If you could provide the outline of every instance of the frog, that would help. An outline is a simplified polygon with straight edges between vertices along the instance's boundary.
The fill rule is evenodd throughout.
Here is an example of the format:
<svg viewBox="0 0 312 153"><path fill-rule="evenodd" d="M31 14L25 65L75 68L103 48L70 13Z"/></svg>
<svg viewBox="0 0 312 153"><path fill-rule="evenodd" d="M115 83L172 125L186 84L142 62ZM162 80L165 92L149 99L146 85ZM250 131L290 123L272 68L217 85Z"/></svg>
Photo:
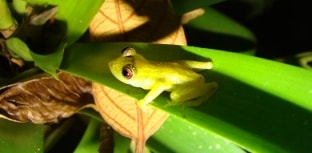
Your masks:
<svg viewBox="0 0 312 153"><path fill-rule="evenodd" d="M197 71L203 70L212 69L213 65L212 60L202 61L185 60L165 61L161 61L149 60L145 58L132 47L125 47L121 52L120 56L109 61L108 65L112 74L117 80L134 87L138 87L148 91L144 98L138 100L138 106L144 108L164 92L169 92L170 99L167 106L177 105L190 106L198 106L209 98L217 89L218 85L215 81L206 83L205 78Z"/></svg>

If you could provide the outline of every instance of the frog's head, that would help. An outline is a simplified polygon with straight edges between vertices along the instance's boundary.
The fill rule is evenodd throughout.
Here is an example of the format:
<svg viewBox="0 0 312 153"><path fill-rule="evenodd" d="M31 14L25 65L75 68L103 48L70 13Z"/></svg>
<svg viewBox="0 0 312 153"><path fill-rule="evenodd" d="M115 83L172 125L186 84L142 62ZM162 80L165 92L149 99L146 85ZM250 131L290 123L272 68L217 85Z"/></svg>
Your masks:
<svg viewBox="0 0 312 153"><path fill-rule="evenodd" d="M135 77L137 70L137 66L143 61L145 61L144 57L136 53L135 49L131 47L127 47L122 50L122 55L117 58L112 60L109 62L109 66L110 70L115 77L122 82L126 83L127 84L131 84L131 80L135 79Z"/></svg>

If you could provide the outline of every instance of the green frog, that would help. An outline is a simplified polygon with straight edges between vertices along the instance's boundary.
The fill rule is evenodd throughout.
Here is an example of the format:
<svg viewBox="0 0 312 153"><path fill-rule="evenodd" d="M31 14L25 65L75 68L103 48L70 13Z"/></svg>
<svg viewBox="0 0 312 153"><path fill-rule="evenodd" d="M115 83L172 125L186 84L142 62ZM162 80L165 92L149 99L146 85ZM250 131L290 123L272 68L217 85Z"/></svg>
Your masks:
<svg viewBox="0 0 312 153"><path fill-rule="evenodd" d="M120 81L135 87L139 87L149 91L146 96L142 99L138 101L138 106L144 107L150 103L156 98L164 91L170 92L170 97L171 101L167 104L170 105L198 106L208 98L217 88L218 84L215 82L206 83L204 77L200 74L195 72L199 70L211 69L213 65L211 61L206 61L204 62L200 61L182 60L170 62L153 61L145 59L142 55L138 54L133 47L127 47L122 50L122 55L119 57L110 61L109 66L110 70L115 77Z"/></svg>

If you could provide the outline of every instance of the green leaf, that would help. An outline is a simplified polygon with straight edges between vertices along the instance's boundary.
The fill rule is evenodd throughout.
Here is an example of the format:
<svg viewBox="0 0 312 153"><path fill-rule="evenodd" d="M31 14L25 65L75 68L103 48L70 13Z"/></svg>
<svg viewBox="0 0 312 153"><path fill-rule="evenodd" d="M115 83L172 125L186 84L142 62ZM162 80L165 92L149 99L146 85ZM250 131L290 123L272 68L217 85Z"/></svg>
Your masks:
<svg viewBox="0 0 312 153"><path fill-rule="evenodd" d="M148 59L168 61L179 59L202 60L209 58L213 59L214 65L213 70L202 73L208 81L217 81L219 84L219 88L213 96L205 103L199 107L189 108L185 108L183 113L181 107L164 107L168 99L166 94L159 96L155 101L154 106L167 112L180 120L186 125L193 125L207 132L226 139L252 152L302 152L312 149L310 143L312 140L312 119L311 115L312 105L312 82L307 80L312 79L312 72L296 67L280 63L251 56L217 50L185 46L163 45L159 45L143 43L113 43L91 44L86 43L84 44L75 44L67 50L61 67L62 70L87 79L104 84L119 91L139 99L143 98L147 92L119 82L110 73L107 64L111 59L119 56L121 49L127 46L133 46L137 51ZM191 142L186 138L180 141L181 145L189 146ZM168 140L165 144L176 145ZM199 152L198 148L193 148L195 152Z"/></svg>
<svg viewBox="0 0 312 153"><path fill-rule="evenodd" d="M115 144L114 149L114 153L127 153L129 152L129 148L131 140L128 138L124 137L117 133L114 133L114 142L115 142L114 146Z"/></svg>
<svg viewBox="0 0 312 153"><path fill-rule="evenodd" d="M188 43L197 46L206 47L225 50L233 51L242 53L253 54L255 53L255 45L256 39L251 31L232 19L216 10L208 6L200 8L204 11L204 14L192 20L184 26L186 35L187 37Z"/></svg>
<svg viewBox="0 0 312 153"><path fill-rule="evenodd" d="M254 42L256 41L256 39L252 32L251 32L246 28L237 22L225 15L214 9L210 7L204 7L201 9L204 9L204 14L195 19L190 21L187 25L199 29L206 31L223 34L226 35L237 36L235 37L241 38Z"/></svg>
<svg viewBox="0 0 312 153"><path fill-rule="evenodd" d="M9 28L14 25L14 19L11 15L11 13L8 7L6 0L0 0L0 12L1 16L0 21L0 30L4 30Z"/></svg>
<svg viewBox="0 0 312 153"><path fill-rule="evenodd" d="M36 66L47 73L51 74L53 77L57 78L57 71L59 68L61 64L63 56L63 54L66 44L63 42L59 47L56 52L52 53L48 55L43 55L37 54L33 52L30 52L32 57L34 61Z"/></svg>
<svg viewBox="0 0 312 153"><path fill-rule="evenodd" d="M26 12L27 2L24 0L14 0L12 3L12 7L16 13L20 15L25 14L26 14Z"/></svg>
<svg viewBox="0 0 312 153"><path fill-rule="evenodd" d="M245 153L245 151L235 145L231 143L227 140L199 127L198 125L188 123L188 121L183 118L174 116L170 116L163 126L149 139L147 143L148 147L152 149L153 152L186 152L184 153L193 152L199 152L220 153Z"/></svg>
<svg viewBox="0 0 312 153"><path fill-rule="evenodd" d="M0 128L1 126L0 135L0 152L3 153L15 152L32 153L43 153L44 151L43 146L43 142L44 130L43 125L36 125L29 123L15 123L13 122L0 119Z"/></svg>
<svg viewBox="0 0 312 153"><path fill-rule="evenodd" d="M21 58L25 60L26 61L31 61L33 60L31 56L30 51L28 47L23 41L18 38L14 37L7 39L5 42L8 49L12 56L13 56L17 58Z"/></svg>
<svg viewBox="0 0 312 153"><path fill-rule="evenodd" d="M194 9L200 8L208 6L225 1L226 0L197 0L195 4L194 1L190 0L182 0L184 1L176 0L171 0L171 2L174 7L176 12L181 15L181 14L185 13Z"/></svg>

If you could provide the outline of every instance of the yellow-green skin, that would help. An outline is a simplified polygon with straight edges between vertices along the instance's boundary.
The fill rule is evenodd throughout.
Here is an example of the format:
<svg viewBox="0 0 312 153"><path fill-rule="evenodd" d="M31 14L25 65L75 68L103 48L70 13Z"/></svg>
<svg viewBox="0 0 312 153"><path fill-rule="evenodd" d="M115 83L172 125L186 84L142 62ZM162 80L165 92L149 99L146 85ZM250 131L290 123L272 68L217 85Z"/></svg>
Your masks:
<svg viewBox="0 0 312 153"><path fill-rule="evenodd" d="M170 98L172 101L170 105L182 105L186 103L184 102L190 100L195 99L200 99L186 105L198 105L208 98L215 90L218 87L216 82L209 83L205 83L205 80L203 76L195 72L193 69L199 70L204 69L212 69L212 62L208 61L209 62L188 61L186 60L171 62L164 62L154 61L148 60L139 54L131 47L126 47L123 51L122 55L119 57L110 61L109 63L109 67L112 73L116 78L122 82L130 85L136 87L142 88L146 90L150 90L146 96L139 101L139 105L144 107L151 102L164 91L170 92ZM129 76L125 74L131 74Z"/></svg>

